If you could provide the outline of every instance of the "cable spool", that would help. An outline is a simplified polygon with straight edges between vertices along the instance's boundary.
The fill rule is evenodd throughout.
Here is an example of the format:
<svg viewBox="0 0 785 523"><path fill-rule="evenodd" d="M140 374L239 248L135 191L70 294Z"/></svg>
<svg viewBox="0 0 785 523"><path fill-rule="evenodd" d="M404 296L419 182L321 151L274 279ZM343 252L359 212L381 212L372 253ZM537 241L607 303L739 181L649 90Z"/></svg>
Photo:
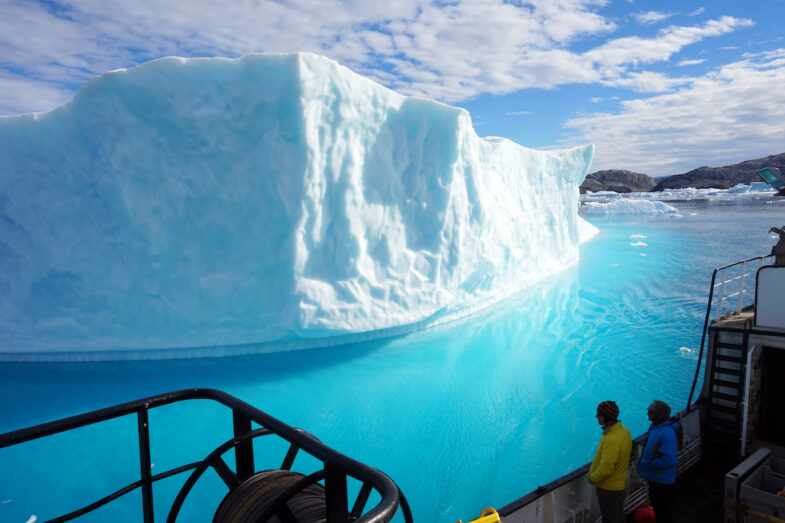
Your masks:
<svg viewBox="0 0 785 523"><path fill-rule="evenodd" d="M285 470L270 470L260 472L242 482L238 487L227 494L219 506L213 519L213 523L282 523L276 515L263 522L259 518L267 507L284 491L293 484L305 477L301 474ZM326 523L326 503L324 486L318 483L311 483L289 498L286 504L298 523Z"/></svg>

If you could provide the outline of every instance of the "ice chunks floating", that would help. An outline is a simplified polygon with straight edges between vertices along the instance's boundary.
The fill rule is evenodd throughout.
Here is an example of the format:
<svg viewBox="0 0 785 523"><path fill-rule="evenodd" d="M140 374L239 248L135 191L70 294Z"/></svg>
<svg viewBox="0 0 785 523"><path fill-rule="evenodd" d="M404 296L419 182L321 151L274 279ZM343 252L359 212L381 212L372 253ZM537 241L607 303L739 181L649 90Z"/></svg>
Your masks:
<svg viewBox="0 0 785 523"><path fill-rule="evenodd" d="M561 151L535 151L501 138L478 138L465 110L393 92L326 58L305 53L248 55L239 59L161 59L127 70L113 71L88 81L68 104L51 112L0 118L0 353L7 359L75 353L86 357L192 347L213 347L325 340L335 336L425 325L467 313L528 286L578 261L578 240L592 230L578 215L579 187L590 165L592 145Z"/></svg>
<svg viewBox="0 0 785 523"><path fill-rule="evenodd" d="M585 214L640 214L663 213L677 213L679 209L660 201L652 201L633 198L621 198L606 203L586 201L583 206Z"/></svg>

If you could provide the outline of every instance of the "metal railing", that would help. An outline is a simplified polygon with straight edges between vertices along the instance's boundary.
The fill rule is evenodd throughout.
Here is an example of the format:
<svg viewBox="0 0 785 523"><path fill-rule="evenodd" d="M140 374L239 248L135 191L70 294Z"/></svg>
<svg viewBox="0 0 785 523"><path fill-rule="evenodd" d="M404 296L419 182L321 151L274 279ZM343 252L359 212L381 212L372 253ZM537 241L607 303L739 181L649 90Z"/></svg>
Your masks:
<svg viewBox="0 0 785 523"><path fill-rule="evenodd" d="M150 397L50 422L0 435L0 449L128 415L136 415L138 432L140 479L82 508L50 520L55 522L68 521L88 513L137 489L141 489L143 522L153 523L153 483L190 470L191 474L182 486L169 511L167 522L174 522L188 493L204 471L212 467L231 492L255 473L253 438L274 434L288 441L290 445L281 465L281 470L289 470L300 449L322 462L324 469L305 477L292 488L286 489L272 501L263 514L270 516L276 515L286 517L286 502L299 491L318 481L324 481L327 523L361 522L366 523L385 523L391 520L400 506L406 523L412 523L411 511L405 498L395 483L384 473L352 459L328 447L306 432L292 427L228 394L214 389L187 389ZM218 447L202 461L186 464L155 475L151 474L149 410L179 401L196 399L212 400L232 409L234 437ZM347 482L349 476L363 483L351 510L348 505ZM366 500L374 489L382 497L377 505L365 511ZM235 471L231 469L220 456L234 448ZM259 424L262 428L252 429L252 422ZM5 475L14 472L6 469Z"/></svg>
<svg viewBox="0 0 785 523"><path fill-rule="evenodd" d="M712 292L719 287L719 296L716 302L716 312L714 319L722 317L726 302L732 302L732 306L727 308L727 312L740 312L744 307L744 296L752 292L754 301L755 280L754 276L758 269L764 265L764 260L774 257L770 254L744 260L716 269L713 277ZM754 262L758 263L750 272L746 271ZM719 283L714 283L717 272L720 277ZM749 277L753 276L751 286ZM748 286L744 286L746 278ZM737 273L732 269L738 269Z"/></svg>
<svg viewBox="0 0 785 523"><path fill-rule="evenodd" d="M692 400L700 372L708 326L711 320L723 317L724 305L730 300L735 300L735 306L728 309L725 314L742 311L745 306L745 296L752 294L752 299L754 303L755 277L755 272L764 265L764 261L774 256L772 253L747 259L717 268L713 271L702 334L697 365L687 404L687 409L692 404ZM719 289L719 297L715 299L715 289ZM758 266L747 272L756 261ZM716 315L711 314L716 306Z"/></svg>

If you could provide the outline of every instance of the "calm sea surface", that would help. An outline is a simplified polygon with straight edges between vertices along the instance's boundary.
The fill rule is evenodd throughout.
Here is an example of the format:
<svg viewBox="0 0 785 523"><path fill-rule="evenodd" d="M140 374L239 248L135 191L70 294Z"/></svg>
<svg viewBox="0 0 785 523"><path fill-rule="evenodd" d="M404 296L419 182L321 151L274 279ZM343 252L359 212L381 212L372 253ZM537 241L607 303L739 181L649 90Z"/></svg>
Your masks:
<svg viewBox="0 0 785 523"><path fill-rule="evenodd" d="M775 241L767 230L785 225L785 200L748 197L671 203L680 214L587 216L602 232L582 247L580 264L515 298L466 320L396 338L323 349L238 357L151 361L75 363L0 363L0 432L162 392L191 387L210 387L224 390L291 424L306 429L329 445L390 475L408 496L417 522L451 522L476 518L485 506L500 507L590 460L600 435L594 416L596 403L612 398L620 405L622 422L636 435L646 430L646 405L653 399L663 399L678 409L686 406L713 267L768 252ZM0 451L0 521L23 522L35 514L39 521L76 509L138 479L135 418ZM153 473L206 456L216 445L230 437L230 415L204 402L192 402L181 408L168 407L151 412ZM181 521L208 521L225 491L215 476L206 476L186 503ZM137 521L140 495L134 491L115 506L104 507L84 521ZM155 486L156 520L162 520L183 479L179 476ZM258 455L273 454L281 449L258 449Z"/></svg>

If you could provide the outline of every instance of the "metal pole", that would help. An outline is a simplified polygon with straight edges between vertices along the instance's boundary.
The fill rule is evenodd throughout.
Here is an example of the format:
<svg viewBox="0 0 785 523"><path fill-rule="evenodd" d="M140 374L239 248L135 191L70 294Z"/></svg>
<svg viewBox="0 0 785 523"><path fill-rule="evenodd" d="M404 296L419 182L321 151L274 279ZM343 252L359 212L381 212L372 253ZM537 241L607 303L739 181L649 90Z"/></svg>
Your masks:
<svg viewBox="0 0 785 523"><path fill-rule="evenodd" d="M137 412L139 441L142 498L144 523L154 523L153 498L153 493L151 477L151 463L149 433L149 424L147 407L145 406Z"/></svg>
<svg viewBox="0 0 785 523"><path fill-rule="evenodd" d="M345 471L331 461L326 461L324 470L325 474L327 523L348 523L347 479Z"/></svg>
<svg viewBox="0 0 785 523"><path fill-rule="evenodd" d="M250 477L254 474L254 469L253 444L250 438L237 443L235 450L236 469L238 480L242 481ZM234 436L238 437L251 432L251 419L244 414L238 409L234 407L233 412Z"/></svg>
<svg viewBox="0 0 785 523"><path fill-rule="evenodd" d="M749 413L750 409L750 401L749 401L751 382L751 376L753 369L753 364L752 364L755 351L758 349L759 345L755 344L749 352L747 357L744 390L742 431L741 438L740 456L744 456L745 454L747 438Z"/></svg>
<svg viewBox="0 0 785 523"><path fill-rule="evenodd" d="M718 313L717 318L721 317L722 315L724 296L725 292L724 291L726 280L726 270L724 267L722 270L722 280L720 286L720 294L718 304Z"/></svg>

